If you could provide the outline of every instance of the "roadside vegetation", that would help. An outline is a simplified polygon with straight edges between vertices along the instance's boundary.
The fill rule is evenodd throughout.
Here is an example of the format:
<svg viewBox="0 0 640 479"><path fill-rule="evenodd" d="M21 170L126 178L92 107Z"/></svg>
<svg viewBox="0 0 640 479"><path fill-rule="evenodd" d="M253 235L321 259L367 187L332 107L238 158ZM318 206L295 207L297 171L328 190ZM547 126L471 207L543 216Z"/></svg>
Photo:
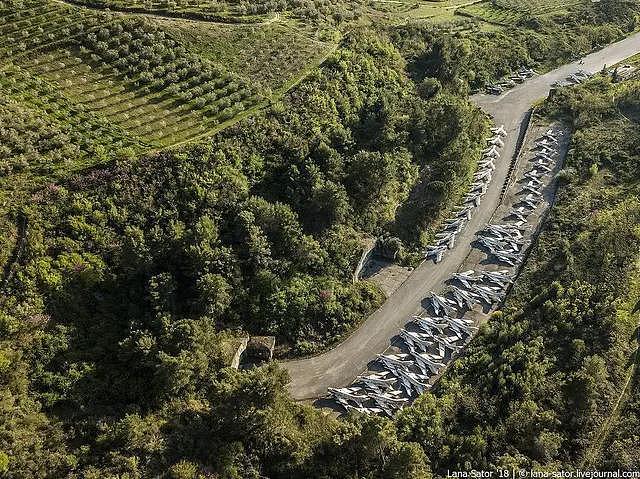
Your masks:
<svg viewBox="0 0 640 479"><path fill-rule="evenodd" d="M560 176L561 184L554 208L504 308L495 314L470 346L464 357L446 374L432 394L425 394L396 418L401 439L421 443L435 473L474 467L533 468L558 470L579 467L611 415L626 386L636 354L640 293L640 179L638 142L640 138L639 117L631 115L640 106L640 82L613 84L606 78L599 78L579 87L559 90L544 106L540 114L572 124L574 131L569 153ZM612 427L615 454L611 457L612 445L603 443L601 465L633 466L631 458L636 430Z"/></svg>
<svg viewBox="0 0 640 479"><path fill-rule="evenodd" d="M637 452L640 441L640 389L638 382L636 368L636 373L630 385L628 394L620 410L612 422L611 426L597 458L596 466L606 470L627 470L632 471L640 469L640 459Z"/></svg>

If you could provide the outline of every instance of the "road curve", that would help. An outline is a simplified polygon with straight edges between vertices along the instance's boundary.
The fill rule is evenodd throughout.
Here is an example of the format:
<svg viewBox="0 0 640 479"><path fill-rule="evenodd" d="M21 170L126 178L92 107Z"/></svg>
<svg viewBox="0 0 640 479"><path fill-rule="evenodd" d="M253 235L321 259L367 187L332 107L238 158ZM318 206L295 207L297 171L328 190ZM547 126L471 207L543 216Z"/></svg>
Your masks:
<svg viewBox="0 0 640 479"><path fill-rule="evenodd" d="M351 383L357 375L366 369L369 362L389 346L390 341L412 316L423 310L422 301L430 290L439 291L444 288L444 282L458 270L469 253L476 233L488 223L499 205L501 189L508 172L510 160L514 155L520 127L528 111L534 102L546 96L555 81L561 80L580 69L595 73L606 65L614 65L640 51L640 32L629 37L585 57L582 64L576 62L565 65L546 74L535 77L499 96L481 94L473 96L472 100L484 110L494 116L496 125L504 124L508 132L501 160L497 162L493 178L480 207L476 209L471 219L458 237L456 246L445 255L441 263L436 265L429 261L422 263L379 309L369 316L365 322L345 340L334 348L318 356L282 363L290 375L289 390L293 398L299 400L313 399L326 395L328 387L341 387Z"/></svg>

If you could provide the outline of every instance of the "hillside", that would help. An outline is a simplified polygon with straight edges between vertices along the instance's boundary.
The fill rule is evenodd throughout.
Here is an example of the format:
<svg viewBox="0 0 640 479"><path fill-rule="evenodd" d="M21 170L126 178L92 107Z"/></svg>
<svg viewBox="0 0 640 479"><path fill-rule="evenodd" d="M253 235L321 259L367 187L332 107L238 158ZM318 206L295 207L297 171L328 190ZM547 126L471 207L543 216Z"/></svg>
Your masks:
<svg viewBox="0 0 640 479"><path fill-rule="evenodd" d="M597 78L581 86L558 90L543 106L537 121L563 120L574 132L556 204L508 300L434 389L392 419L354 413L340 419L288 397L286 375L276 362L240 371L230 367L233 347L246 335L276 337L276 359L314 355L340 342L386 299L376 282L353 280L361 255L375 240L396 266L413 267L454 205L468 190L492 122L469 98L469 93L526 65L543 71L619 39L637 29L638 2L461 2L379 2L299 1L257 2L0 0L0 478L396 479L442 477L449 470L504 467L571 468L592 460L593 467L633 467L637 386L630 367L636 344L640 212L638 160L640 83Z"/></svg>

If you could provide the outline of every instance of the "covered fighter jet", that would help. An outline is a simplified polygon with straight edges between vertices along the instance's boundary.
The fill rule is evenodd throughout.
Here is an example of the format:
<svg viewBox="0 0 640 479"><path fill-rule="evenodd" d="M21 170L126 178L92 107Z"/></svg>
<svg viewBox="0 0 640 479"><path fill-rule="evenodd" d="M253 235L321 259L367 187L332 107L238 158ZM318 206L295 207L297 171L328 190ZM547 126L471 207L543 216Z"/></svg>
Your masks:
<svg viewBox="0 0 640 479"><path fill-rule="evenodd" d="M455 245L456 233L452 232L442 232L444 233L439 233L435 235L437 240L437 246L446 246L450 249L453 249Z"/></svg>
<svg viewBox="0 0 640 479"><path fill-rule="evenodd" d="M504 147L504 143L500 136L498 135L497 135L487 140L487 144L496 146L500 148Z"/></svg>
<svg viewBox="0 0 640 479"><path fill-rule="evenodd" d="M437 330L440 334L444 334L449 324L448 318L446 317L434 318L436 317L428 317L414 316L413 319L414 323L419 326L422 330L427 331Z"/></svg>
<svg viewBox="0 0 640 479"><path fill-rule="evenodd" d="M436 316L449 316L453 309L450 301L447 299L432 292L430 292L431 296L427 298Z"/></svg>
<svg viewBox="0 0 640 479"><path fill-rule="evenodd" d="M540 202L542 198L532 195L527 195L526 197L522 198L521 197L520 203L533 210L535 210Z"/></svg>
<svg viewBox="0 0 640 479"><path fill-rule="evenodd" d="M593 76L593 73L591 73L583 69L579 69L574 75L581 78L585 79L589 78Z"/></svg>
<svg viewBox="0 0 640 479"><path fill-rule="evenodd" d="M498 271L483 271L482 275L487 281L492 282L499 285L504 287L509 284L513 283L513 278L512 280L511 273L507 270L500 270Z"/></svg>
<svg viewBox="0 0 640 479"><path fill-rule="evenodd" d="M451 293L455 301L460 308L466 308L470 310L473 309L476 304L478 304L478 301L466 291L453 285L451 288Z"/></svg>
<svg viewBox="0 0 640 479"><path fill-rule="evenodd" d="M574 74L570 74L566 79L566 81L573 84L577 84L582 83L583 80L584 82L584 78L582 78Z"/></svg>
<svg viewBox="0 0 640 479"><path fill-rule="evenodd" d="M437 343L439 354L443 357L447 355L447 351L451 355L455 354L462 349L463 345L457 343L461 338L456 335L445 337L437 337Z"/></svg>
<svg viewBox="0 0 640 479"><path fill-rule="evenodd" d="M545 162L539 160L535 162L534 167L538 169L541 169L547 172L551 172L552 170L552 168L548 166Z"/></svg>
<svg viewBox="0 0 640 479"><path fill-rule="evenodd" d="M499 158L500 154L498 148L494 145L493 145L482 151L483 157L488 158Z"/></svg>
<svg viewBox="0 0 640 479"><path fill-rule="evenodd" d="M534 168L534 169L531 170L525 173L524 176L526 178L534 178L538 179L546 175L546 173L538 170Z"/></svg>
<svg viewBox="0 0 640 479"><path fill-rule="evenodd" d="M346 404L343 405L347 411L348 412L352 410L356 411L362 414L371 415L378 415L382 413L383 413L383 409L375 407L359 407L353 406Z"/></svg>
<svg viewBox="0 0 640 479"><path fill-rule="evenodd" d="M533 177L528 177L523 180L525 181L533 186L543 186L544 184L539 178Z"/></svg>
<svg viewBox="0 0 640 479"><path fill-rule="evenodd" d="M409 331L401 328L400 335L401 337L409 347L423 351L427 351L430 347L434 345L433 338L433 333L421 333Z"/></svg>
<svg viewBox="0 0 640 479"><path fill-rule="evenodd" d="M535 156L531 159L532 162L541 161L548 164L553 162L554 160L548 153L544 152L537 152Z"/></svg>
<svg viewBox="0 0 640 479"><path fill-rule="evenodd" d="M503 288L483 285L479 285L474 288L474 290L486 295L494 301L501 301L504 297L504 293Z"/></svg>
<svg viewBox="0 0 640 479"><path fill-rule="evenodd" d="M471 194L467 194L464 198L464 203L467 204L471 204L475 206L476 207L480 206L481 202L481 199L483 195L480 193L469 193Z"/></svg>
<svg viewBox="0 0 640 479"><path fill-rule="evenodd" d="M432 386L428 383L429 377L428 375L414 373L409 371L399 370L399 380L403 388L408 396L413 396L414 390L416 395L419 395Z"/></svg>
<svg viewBox="0 0 640 479"><path fill-rule="evenodd" d="M454 219L449 219L445 220L443 227L444 227L444 230L453 230L457 232L459 232L464 225L465 221L464 219L460 218L452 218Z"/></svg>
<svg viewBox="0 0 640 479"><path fill-rule="evenodd" d="M466 287L469 288L473 285L471 284L482 280L482 276L475 275L475 271L470 270L465 272L459 273L454 273L451 278L458 281Z"/></svg>
<svg viewBox="0 0 640 479"><path fill-rule="evenodd" d="M375 392L379 392L387 390L392 388L396 381L396 378L390 375L381 373L374 373L366 375L361 375L357 377L357 381Z"/></svg>
<svg viewBox="0 0 640 479"><path fill-rule="evenodd" d="M557 142L558 140L557 135L554 134L553 129L548 129L542 137L545 138L546 138L554 142Z"/></svg>
<svg viewBox="0 0 640 479"><path fill-rule="evenodd" d="M440 334L436 335L429 330L425 330L424 335L431 337L432 341L438 349L440 355L445 357L447 350L452 354L456 352L462 348L462 345L457 343L463 337L457 333L449 334ZM416 351L412 351L412 353Z"/></svg>
<svg viewBox="0 0 640 479"><path fill-rule="evenodd" d="M479 237L477 242L486 248L493 254L497 252L518 252L521 250L525 243L524 239L518 238L501 238Z"/></svg>
<svg viewBox="0 0 640 479"><path fill-rule="evenodd" d="M555 153L555 149L545 145L537 145L534 147L534 151L536 151L536 155L539 156L542 154L544 154L548 156Z"/></svg>
<svg viewBox="0 0 640 479"><path fill-rule="evenodd" d="M477 327L473 326L473 321L463 318L449 318L449 325L451 329L457 333L466 335L471 336L478 331Z"/></svg>
<svg viewBox="0 0 640 479"><path fill-rule="evenodd" d="M423 317L415 316L414 321L423 331L431 332L431 330L437 330L442 335L446 335L445 330L448 328L457 333L470 335L478 329L473 327L473 321L465 318L443 317L438 318L430 317Z"/></svg>
<svg viewBox="0 0 640 479"><path fill-rule="evenodd" d="M539 149L543 149L547 150L549 149L553 150L555 148L552 141L547 139L543 137L542 139L538 139L535 143L535 147Z"/></svg>
<svg viewBox="0 0 640 479"><path fill-rule="evenodd" d="M526 223L522 222L511 224L487 224L485 231L489 232L495 235L500 237L505 236L516 237L518 238L523 236L522 233L527 230Z"/></svg>
<svg viewBox="0 0 640 479"><path fill-rule="evenodd" d="M509 212L509 216L512 216L516 218L521 221L527 221L527 217L531 214L532 211L530 209L522 207L517 207L519 208L514 208Z"/></svg>
<svg viewBox="0 0 640 479"><path fill-rule="evenodd" d="M537 140L534 144L533 148L531 148L535 151L540 151L544 152L548 154L552 154L555 153L555 146L545 139L541 139L543 140Z"/></svg>
<svg viewBox="0 0 640 479"><path fill-rule="evenodd" d="M507 132L504 127L504 125L500 125L500 127L497 127L491 128L491 132L498 136L505 137L507 136Z"/></svg>
<svg viewBox="0 0 640 479"><path fill-rule="evenodd" d="M542 196L542 193L537 185L527 184L525 186L524 184L521 191L526 193L529 194L529 193L538 196Z"/></svg>
<svg viewBox="0 0 640 479"><path fill-rule="evenodd" d="M439 374L446 366L444 357L436 355L414 351L412 354L419 369L425 374Z"/></svg>
<svg viewBox="0 0 640 479"><path fill-rule="evenodd" d="M486 182L490 182L492 178L492 173L490 169L485 169L487 170L481 170L475 173L474 175L474 179L477 180L482 180Z"/></svg>
<svg viewBox="0 0 640 479"><path fill-rule="evenodd" d="M471 219L473 208L470 206L465 206L456 213L457 217L462 218L463 218L467 221Z"/></svg>
<svg viewBox="0 0 640 479"><path fill-rule="evenodd" d="M469 291L469 294L488 305L492 305L494 303L494 299L481 290L480 290L475 287ZM452 328L457 332L464 331L459 328Z"/></svg>
<svg viewBox="0 0 640 479"><path fill-rule="evenodd" d="M475 183L474 182L471 186L470 191L474 193L486 194L487 190L487 183L483 182Z"/></svg>
<svg viewBox="0 0 640 479"><path fill-rule="evenodd" d="M335 398L340 404L345 405L351 402L355 404L360 407L364 406L363 405L369 398L364 389L357 387L349 387L345 388L328 388L329 394Z"/></svg>
<svg viewBox="0 0 640 479"><path fill-rule="evenodd" d="M483 169L495 170L496 166L495 168L494 160L490 158L486 158L488 159L483 159L478 162L478 166Z"/></svg>
<svg viewBox="0 0 640 479"><path fill-rule="evenodd" d="M402 393L399 391L394 390L394 391L379 394L373 393L370 396L387 414L391 416L394 410L401 409L409 402L409 399L402 397Z"/></svg>
<svg viewBox="0 0 640 479"><path fill-rule="evenodd" d="M442 259L445 253L448 249L446 245L435 245L433 246L427 246L425 253L425 259L433 258L435 263L439 263Z"/></svg>
<svg viewBox="0 0 640 479"><path fill-rule="evenodd" d="M386 367L392 371L396 371L399 369L408 369L413 363L409 354L398 353L400 354L377 354L377 360L379 361Z"/></svg>
<svg viewBox="0 0 640 479"><path fill-rule="evenodd" d="M523 258L521 253L514 253L508 252L500 253L496 252L492 254L500 261L507 264L513 266L515 266L521 262Z"/></svg>
<svg viewBox="0 0 640 479"><path fill-rule="evenodd" d="M536 74L535 70L522 66L518 71L518 72L527 77L531 77L535 74Z"/></svg>

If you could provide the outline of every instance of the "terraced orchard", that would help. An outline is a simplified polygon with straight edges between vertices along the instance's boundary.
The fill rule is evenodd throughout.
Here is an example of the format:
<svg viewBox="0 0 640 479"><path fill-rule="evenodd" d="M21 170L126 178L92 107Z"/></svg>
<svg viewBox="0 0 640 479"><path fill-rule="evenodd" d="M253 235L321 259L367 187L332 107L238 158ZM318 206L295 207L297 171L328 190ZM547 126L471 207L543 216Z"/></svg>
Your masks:
<svg viewBox="0 0 640 479"><path fill-rule="evenodd" d="M152 146L167 146L206 134L263 101L258 89L216 63L191 52L148 20L139 17L130 18L58 4L29 2L20 4L4 4L0 11L3 21L0 27L0 54L5 64L15 63L25 70L51 83L61 94Z"/></svg>
<svg viewBox="0 0 640 479"><path fill-rule="evenodd" d="M106 8L154 13L194 14L206 18L214 19L219 17L252 15L283 10L284 2L280 3L263 1L241 2L235 1L179 0L76 0L77 3L98 8Z"/></svg>
<svg viewBox="0 0 640 479"><path fill-rule="evenodd" d="M95 115L85 109L66 100L48 83L16 67L4 67L0 73L0 206L4 206L6 201L22 191L29 190L55 178L110 159L112 154L124 156L143 150L145 146L105 119Z"/></svg>
<svg viewBox="0 0 640 479"><path fill-rule="evenodd" d="M283 12L299 18L322 21L326 20L339 21L356 17L360 12L362 1L357 0L345 3L341 0L281 0L277 1L269 0L69 0L75 3L95 8L127 12L143 12L147 13L232 23L253 23L266 22L273 18L273 14Z"/></svg>
<svg viewBox="0 0 640 479"><path fill-rule="evenodd" d="M317 64L332 48L333 44L315 39L313 32L307 31L294 22L284 20L263 25L237 25L183 21L176 21L172 19L160 19L158 24L173 37L184 44L188 44L192 51L223 65L231 71L241 74L252 81L275 91L296 80L311 65Z"/></svg>

